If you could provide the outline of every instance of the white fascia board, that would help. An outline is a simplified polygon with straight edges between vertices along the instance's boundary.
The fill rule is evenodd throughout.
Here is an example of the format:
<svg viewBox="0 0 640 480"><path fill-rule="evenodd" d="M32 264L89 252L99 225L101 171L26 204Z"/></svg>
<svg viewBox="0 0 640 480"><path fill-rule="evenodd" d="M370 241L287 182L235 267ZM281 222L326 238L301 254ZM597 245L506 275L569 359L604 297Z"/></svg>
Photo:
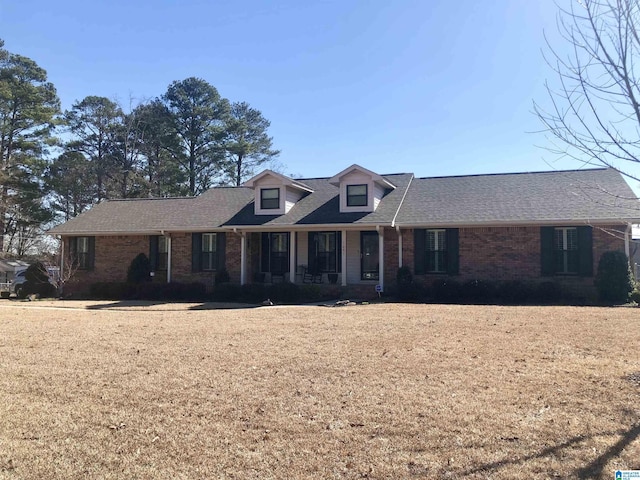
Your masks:
<svg viewBox="0 0 640 480"><path fill-rule="evenodd" d="M609 224L626 225L630 222L634 223L634 220L616 218L614 219L565 219L526 221L502 221L480 222L460 222L456 223L448 222L442 222L402 223L396 222L395 225L401 228L465 228L488 227L530 226L568 226L573 225L577 226L584 225L596 225Z"/></svg>

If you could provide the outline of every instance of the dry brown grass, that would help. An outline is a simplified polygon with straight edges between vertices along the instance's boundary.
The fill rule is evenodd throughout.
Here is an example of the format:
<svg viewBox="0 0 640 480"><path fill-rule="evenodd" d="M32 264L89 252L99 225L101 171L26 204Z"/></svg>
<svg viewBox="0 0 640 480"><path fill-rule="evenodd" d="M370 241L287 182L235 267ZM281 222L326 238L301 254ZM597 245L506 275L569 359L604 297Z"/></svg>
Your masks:
<svg viewBox="0 0 640 480"><path fill-rule="evenodd" d="M338 308L306 307L207 310L195 305L126 306L60 302L4 303L0 303L0 479L90 478L94 479L289 478L472 478L511 479L568 478L613 478L614 469L640 468L640 310L627 308L510 307L377 305ZM48 305L80 307L75 309L41 308Z"/></svg>

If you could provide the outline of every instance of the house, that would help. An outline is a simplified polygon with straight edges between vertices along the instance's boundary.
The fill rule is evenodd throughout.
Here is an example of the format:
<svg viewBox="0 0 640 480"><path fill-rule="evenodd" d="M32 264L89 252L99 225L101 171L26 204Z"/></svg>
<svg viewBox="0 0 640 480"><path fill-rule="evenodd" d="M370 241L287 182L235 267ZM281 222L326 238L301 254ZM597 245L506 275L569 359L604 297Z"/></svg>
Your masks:
<svg viewBox="0 0 640 480"><path fill-rule="evenodd" d="M82 289L97 281L124 281L129 263L140 251L150 256L155 282L202 282L213 287L216 272L226 269L233 283L290 281L296 283L311 281L371 289L392 286L399 266L408 266L417 280L427 283L453 275L460 281L476 279L497 281L514 280L537 282L552 279L571 289L590 291L599 256L607 250L622 250L628 255L631 224L640 222L640 204L620 173L612 169L603 169L425 178L408 173L381 175L355 164L329 178L293 179L267 169L239 187L214 187L197 197L113 200L104 202L48 232L62 238L63 257L72 258L77 269L69 288Z"/></svg>

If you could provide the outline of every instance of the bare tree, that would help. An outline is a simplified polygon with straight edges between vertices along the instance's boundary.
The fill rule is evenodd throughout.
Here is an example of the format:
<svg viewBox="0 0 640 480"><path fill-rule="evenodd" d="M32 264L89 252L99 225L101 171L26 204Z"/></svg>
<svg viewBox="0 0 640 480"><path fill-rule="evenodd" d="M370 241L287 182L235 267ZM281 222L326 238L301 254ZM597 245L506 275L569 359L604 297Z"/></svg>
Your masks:
<svg viewBox="0 0 640 480"><path fill-rule="evenodd" d="M557 75L558 83L552 86L547 82L546 87L550 102L546 107L534 102L534 110L551 138L551 146L545 147L553 153L576 160L588 165L612 167L630 179L640 180L640 72L636 63L640 60L640 2L636 0L571 0L568 9L560 8L557 25L564 42L554 47L547 38L547 62Z"/></svg>

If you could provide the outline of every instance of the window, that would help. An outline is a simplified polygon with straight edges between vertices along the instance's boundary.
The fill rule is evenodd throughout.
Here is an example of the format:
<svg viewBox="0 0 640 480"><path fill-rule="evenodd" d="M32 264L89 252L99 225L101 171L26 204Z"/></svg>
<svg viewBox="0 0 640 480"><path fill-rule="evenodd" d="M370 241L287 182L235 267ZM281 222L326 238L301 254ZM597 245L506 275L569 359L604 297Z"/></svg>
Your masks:
<svg viewBox="0 0 640 480"><path fill-rule="evenodd" d="M261 198L260 209L280 209L280 188L264 188L260 192Z"/></svg>
<svg viewBox="0 0 640 480"><path fill-rule="evenodd" d="M69 239L69 250L70 258L75 268L82 270L91 270L94 268L95 250L95 237L73 237Z"/></svg>
<svg viewBox="0 0 640 480"><path fill-rule="evenodd" d="M447 273L447 259L446 230L442 229L438 229L436 230L426 230L427 262L427 273Z"/></svg>
<svg viewBox="0 0 640 480"><path fill-rule="evenodd" d="M559 274L578 274L578 253L577 228L573 227L554 228L554 256L555 272Z"/></svg>
<svg viewBox="0 0 640 480"><path fill-rule="evenodd" d="M83 269L87 269L89 264L89 241L88 237L77 237L77 244L76 257L78 264L78 268Z"/></svg>
<svg viewBox="0 0 640 480"><path fill-rule="evenodd" d="M201 258L202 264L202 270L216 270L217 266L217 233L203 233L202 236L202 254Z"/></svg>
<svg viewBox="0 0 640 480"><path fill-rule="evenodd" d="M280 232L266 233L262 233L261 243L261 272L269 272L273 274L283 274L289 271L289 233L285 232Z"/></svg>
<svg viewBox="0 0 640 480"><path fill-rule="evenodd" d="M460 266L459 249L459 231L456 227L446 229L414 229L414 266L416 275L433 274L439 274L458 275Z"/></svg>
<svg viewBox="0 0 640 480"><path fill-rule="evenodd" d="M340 232L309 232L309 270L314 273L339 273L341 270L341 236Z"/></svg>
<svg viewBox="0 0 640 480"><path fill-rule="evenodd" d="M166 271L168 264L168 239L163 235L159 236L158 237L157 268L159 270Z"/></svg>
<svg viewBox="0 0 640 480"><path fill-rule="evenodd" d="M364 206L368 206L368 188L366 184L360 184L358 185L346 185L347 201L347 207Z"/></svg>
<svg viewBox="0 0 640 480"><path fill-rule="evenodd" d="M541 227L540 232L541 245L540 249L541 271L542 276L563 275L575 275L587 277L593 276L593 246L592 227L588 226L566 227Z"/></svg>

